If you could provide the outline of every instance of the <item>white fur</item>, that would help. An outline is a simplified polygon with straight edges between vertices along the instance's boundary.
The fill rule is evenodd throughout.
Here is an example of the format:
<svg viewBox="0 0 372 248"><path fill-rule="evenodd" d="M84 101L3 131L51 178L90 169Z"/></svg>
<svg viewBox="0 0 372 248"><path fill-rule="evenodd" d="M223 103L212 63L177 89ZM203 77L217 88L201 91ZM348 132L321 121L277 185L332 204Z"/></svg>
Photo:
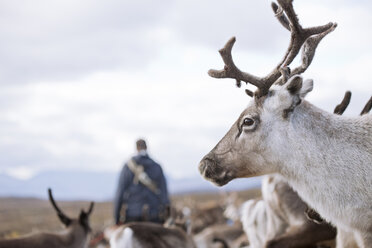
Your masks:
<svg viewBox="0 0 372 248"><path fill-rule="evenodd" d="M300 97L303 98L305 97L307 93L311 92L313 89L313 80L309 79L308 79L303 82L303 87L301 89L300 93Z"/></svg>
<svg viewBox="0 0 372 248"><path fill-rule="evenodd" d="M215 160L217 165L226 169L226 173L232 177L248 177L277 172L281 174L306 202L328 221L334 224L341 233L353 233L362 248L372 247L372 116L368 115L352 118L334 115L321 110L302 99L306 93L311 90L311 82L304 82L299 92L292 94L287 90L288 83L282 86L275 85L271 87L273 94L258 105L254 100L243 113L241 118L235 123L228 133L210 153L206 156ZM259 122L255 131L243 132L238 136L238 127L245 116L259 116ZM211 171L212 163L205 167L202 160L200 168ZM289 112L287 116L282 113L292 107L293 111ZM339 242L337 248L347 247Z"/></svg>
<svg viewBox="0 0 372 248"><path fill-rule="evenodd" d="M277 169L299 193L301 197L329 221L336 225L338 229L354 233L355 236L365 236L365 241L360 241L360 247L367 247L368 242L372 242L372 120L371 116L352 118L342 117L327 113L306 102L296 107L289 122L285 121L279 121L270 124L273 130L270 149L266 155L266 159L272 162L273 167L280 165ZM272 119L270 111L264 111L261 116L264 122L270 123ZM345 247L340 242L337 247ZM320 119L315 119L318 115Z"/></svg>
<svg viewBox="0 0 372 248"><path fill-rule="evenodd" d="M121 228L117 228L112 235L109 241L110 245L111 248L133 248L133 230L128 227L123 227Z"/></svg>
<svg viewBox="0 0 372 248"><path fill-rule="evenodd" d="M273 213L268 205L265 201L261 200L249 200L243 204L241 222L242 220L244 230L248 238L251 248L263 248L267 241L273 239L278 235L284 232L284 222Z"/></svg>
<svg viewBox="0 0 372 248"><path fill-rule="evenodd" d="M275 204L278 209L278 199L273 199L276 198L275 189L275 183L269 183L268 177L264 177L262 181L262 193L263 199L259 200L249 200L243 204L241 212L241 221L247 236L250 243L250 248L260 248L265 246L266 242L275 238L284 233L288 226L289 220L284 219L276 212L279 212L271 207Z"/></svg>
<svg viewBox="0 0 372 248"><path fill-rule="evenodd" d="M366 149L368 151L361 151L358 147L363 146L363 139L358 139L358 134L353 137L345 137L342 144L333 142L334 140L326 136L320 137L311 133L307 130L302 129L300 125L308 121L306 117L302 115L298 115L297 123L289 127L289 131L286 138L286 144L281 143L273 143L272 148L273 154L269 156L269 160L276 160L282 167L278 168L280 172L298 192L304 200L308 203L329 221L335 224L337 228L349 232L369 234L369 239L372 243L371 227L372 223L372 170L371 143L368 144L368 139L364 138ZM335 121L334 125L340 126L339 132L348 128L351 132L351 126L355 126L355 131L357 131L359 123L354 120L346 119L349 123L348 127L343 127L342 122ZM360 128L360 134L363 134L363 128ZM371 139L371 135L366 134L367 138ZM276 158L272 157L275 151ZM337 247L343 247L340 243ZM354 142L356 143L348 143L348 141Z"/></svg>
<svg viewBox="0 0 372 248"><path fill-rule="evenodd" d="M109 240L110 246L112 248L132 248L155 247L164 247L195 248L195 244L191 237L187 236L183 230L176 228L168 228L161 225L148 222L141 222L137 223L131 223L127 225L109 227L105 229L104 234L106 239ZM154 240L154 235L159 235L157 236ZM148 240L149 236L152 241ZM142 235L146 233L146 236ZM150 242L156 242L154 243L149 243Z"/></svg>
<svg viewBox="0 0 372 248"><path fill-rule="evenodd" d="M247 235L252 244L251 247L265 247L269 242L276 247L287 247L286 245L293 247L297 245L313 245L318 242L332 239L335 233L331 226L327 225L316 226L316 224L306 218L305 213L307 206L282 177L277 174L273 174L262 178L262 200L250 200L243 205L243 212L241 220ZM296 243L298 239L300 243Z"/></svg>

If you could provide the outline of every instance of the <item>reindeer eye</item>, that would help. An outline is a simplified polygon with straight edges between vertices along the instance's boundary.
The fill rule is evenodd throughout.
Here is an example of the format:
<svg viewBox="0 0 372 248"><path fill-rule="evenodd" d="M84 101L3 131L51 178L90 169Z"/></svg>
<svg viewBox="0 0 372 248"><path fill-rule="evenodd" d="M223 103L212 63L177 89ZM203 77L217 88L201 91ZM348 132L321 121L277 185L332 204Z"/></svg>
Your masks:
<svg viewBox="0 0 372 248"><path fill-rule="evenodd" d="M243 121L243 125L246 126L250 126L254 124L254 120L250 118L245 118Z"/></svg>

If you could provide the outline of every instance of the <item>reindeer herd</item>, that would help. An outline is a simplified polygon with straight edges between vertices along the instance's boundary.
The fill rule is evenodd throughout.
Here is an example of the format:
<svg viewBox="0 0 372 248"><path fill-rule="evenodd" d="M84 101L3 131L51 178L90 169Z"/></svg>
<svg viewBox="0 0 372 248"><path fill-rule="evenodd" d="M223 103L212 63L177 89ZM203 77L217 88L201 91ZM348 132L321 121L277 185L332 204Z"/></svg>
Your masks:
<svg viewBox="0 0 372 248"><path fill-rule="evenodd" d="M335 109L333 114L323 111L304 99L307 94L313 90L313 80L304 80L300 75L307 70L314 57L317 46L322 39L336 28L336 23L331 23L321 26L306 28L301 26L293 7L293 0L278 0L278 4L272 3L272 8L278 20L290 33L291 37L289 46L283 58L267 76L260 77L241 71L234 63L231 52L236 39L232 37L220 51L225 67L221 70L209 70L209 75L216 78L234 78L240 88L242 81L258 87L255 92L245 90L252 99L228 132L208 154L200 161L199 170L204 178L220 186L225 185L233 179L266 175L262 179L262 197L248 200L237 206L230 202L226 210L221 205L197 210L184 207L170 211L169 218L164 225L148 223L130 223L122 226L106 228L103 235L108 242L104 245L94 247L162 248L175 247L185 248L206 247L292 248L299 247L333 247L334 240L337 248L349 248L354 247L365 248L372 247L372 116L368 113L372 106L372 97L363 109L360 116L348 117L341 116L350 101L351 93L347 91L342 102ZM65 215L57 206L49 189L49 199L65 229L59 233L41 233L17 239L0 240L0 248L31 247L88 247L91 232L89 222L93 207L92 202L87 212L82 210L78 218L72 219ZM290 65L301 50L301 66L290 69ZM231 224L226 224L229 218Z"/></svg>

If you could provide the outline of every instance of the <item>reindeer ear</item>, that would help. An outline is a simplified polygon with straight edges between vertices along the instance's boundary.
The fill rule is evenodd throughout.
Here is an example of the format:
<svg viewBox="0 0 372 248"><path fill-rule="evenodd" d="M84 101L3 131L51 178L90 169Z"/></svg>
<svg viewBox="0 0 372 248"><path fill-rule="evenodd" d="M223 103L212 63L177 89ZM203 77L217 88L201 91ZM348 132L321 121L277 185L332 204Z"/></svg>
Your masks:
<svg viewBox="0 0 372 248"><path fill-rule="evenodd" d="M313 81L312 79L308 79L304 81L302 87L300 91L300 97L303 98L310 92L313 90Z"/></svg>
<svg viewBox="0 0 372 248"><path fill-rule="evenodd" d="M313 81L309 79L303 81L302 77L298 75L294 75L296 76L291 77L286 84L286 88L292 96L293 95L297 95L302 98L304 98L308 92L309 93L313 88Z"/></svg>
<svg viewBox="0 0 372 248"><path fill-rule="evenodd" d="M288 116L295 108L297 106L302 102L302 98L304 98L308 92L310 92L313 88L313 81L311 80L307 80L303 81L302 77L299 75L295 75L288 79L288 81L283 85L283 89L288 91L290 95L290 99L289 106L286 106L286 107L283 112L283 117L285 120Z"/></svg>
<svg viewBox="0 0 372 248"><path fill-rule="evenodd" d="M79 217L79 222L82 226L87 232L91 231L91 229L89 223L89 215L83 210L81 210Z"/></svg>
<svg viewBox="0 0 372 248"><path fill-rule="evenodd" d="M286 84L286 88L289 92L291 95L295 95L299 93L302 87L302 83L303 81L302 77L298 75L294 75L296 76L291 77Z"/></svg>

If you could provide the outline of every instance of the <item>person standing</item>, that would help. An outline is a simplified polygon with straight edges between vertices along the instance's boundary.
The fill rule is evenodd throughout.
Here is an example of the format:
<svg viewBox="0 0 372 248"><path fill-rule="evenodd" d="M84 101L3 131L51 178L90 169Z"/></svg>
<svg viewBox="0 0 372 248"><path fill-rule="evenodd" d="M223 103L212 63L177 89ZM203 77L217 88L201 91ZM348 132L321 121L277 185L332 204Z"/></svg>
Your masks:
<svg viewBox="0 0 372 248"><path fill-rule="evenodd" d="M114 216L116 224L120 224L137 221L148 221L158 223L164 223L170 204L166 181L161 166L149 157L145 140L140 139L136 141L137 155L132 157L124 166L121 172L114 202Z"/></svg>

